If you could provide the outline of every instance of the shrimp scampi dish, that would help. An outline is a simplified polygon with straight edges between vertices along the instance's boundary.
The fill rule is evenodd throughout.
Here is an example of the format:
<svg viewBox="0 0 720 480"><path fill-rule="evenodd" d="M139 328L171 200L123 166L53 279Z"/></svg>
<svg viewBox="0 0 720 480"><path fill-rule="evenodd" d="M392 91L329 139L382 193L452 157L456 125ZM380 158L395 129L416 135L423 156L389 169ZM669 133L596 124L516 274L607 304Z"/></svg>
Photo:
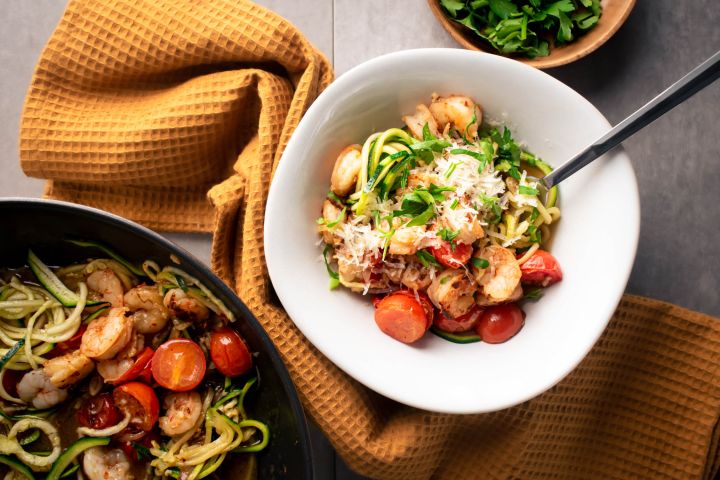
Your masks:
<svg viewBox="0 0 720 480"><path fill-rule="evenodd" d="M234 314L203 283L177 266L161 266L147 259L139 268L100 243L72 241L77 246L104 252L110 258L98 258L52 269L30 249L25 266L0 269L0 474L6 479L45 479L76 478L98 480L183 478L188 480L220 477L224 462L231 458L234 467L243 462L249 472L256 465L252 456L266 447L270 438L267 425L249 415L247 398L258 385L252 355L242 336L233 328Z"/></svg>
<svg viewBox="0 0 720 480"><path fill-rule="evenodd" d="M514 141L510 130L483 120L482 107L468 96L433 94L429 104L418 104L415 111L403 117L404 126L371 134L362 144L350 145L340 152L332 171L329 192L321 207L317 227L324 245L323 256L332 288L342 286L364 295L374 295L375 321L381 331L400 342L411 343L423 337L428 330L445 339L458 343L501 343L516 335L526 321L521 302L539 299L543 289L563 279L558 261L547 250L552 225L560 219L557 186L542 196L538 178L549 173L552 167Z"/></svg>

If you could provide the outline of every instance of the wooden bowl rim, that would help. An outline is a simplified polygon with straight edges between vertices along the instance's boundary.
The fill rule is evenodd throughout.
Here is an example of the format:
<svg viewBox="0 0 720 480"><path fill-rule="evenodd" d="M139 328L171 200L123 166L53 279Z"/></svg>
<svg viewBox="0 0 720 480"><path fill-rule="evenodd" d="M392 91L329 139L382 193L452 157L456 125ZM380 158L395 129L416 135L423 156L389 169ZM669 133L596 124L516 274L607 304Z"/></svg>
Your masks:
<svg viewBox="0 0 720 480"><path fill-rule="evenodd" d="M597 30L597 26L583 37L591 38L597 31L601 32L593 41L576 52L563 55L566 49L575 47L577 43L572 43L565 46L553 48L548 56L533 59L503 55L493 50L481 48L479 42L473 41L469 31L465 27L454 22L445 15L438 0L428 0L430 9L443 27L451 36L457 42L465 49L484 52L507 57L540 69L553 68L571 63L590 54L601 46L614 35L625 22L635 5L636 0L615 0L623 3L620 12L614 23L605 31Z"/></svg>

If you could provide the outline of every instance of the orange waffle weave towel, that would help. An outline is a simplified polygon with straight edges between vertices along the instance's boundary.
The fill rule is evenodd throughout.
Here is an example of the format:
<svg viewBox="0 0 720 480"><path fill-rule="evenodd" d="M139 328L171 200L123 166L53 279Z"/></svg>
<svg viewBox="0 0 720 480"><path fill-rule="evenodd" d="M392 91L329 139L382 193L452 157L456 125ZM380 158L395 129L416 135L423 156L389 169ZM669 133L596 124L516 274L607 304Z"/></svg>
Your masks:
<svg viewBox="0 0 720 480"><path fill-rule="evenodd" d="M49 179L46 195L109 210L159 230L214 232L212 267L236 290L265 327L286 361L307 411L353 468L369 477L389 479L587 479L709 479L717 472L720 404L720 321L663 303L630 296L625 297L604 335L584 362L567 379L547 393L515 408L487 415L455 416L429 413L403 406L377 395L350 379L312 347L272 298L263 255L263 217L270 179L286 142L306 108L333 77L328 63L291 24L264 9L243 0L92 0L71 2L41 57L29 91L22 121L20 148L22 165L28 175Z"/></svg>

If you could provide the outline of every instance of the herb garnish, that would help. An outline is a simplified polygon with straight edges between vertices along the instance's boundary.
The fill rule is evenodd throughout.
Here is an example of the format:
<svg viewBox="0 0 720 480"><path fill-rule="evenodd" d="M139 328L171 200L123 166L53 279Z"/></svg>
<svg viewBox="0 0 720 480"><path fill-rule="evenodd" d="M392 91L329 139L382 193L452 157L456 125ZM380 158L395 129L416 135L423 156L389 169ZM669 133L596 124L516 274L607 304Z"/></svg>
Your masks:
<svg viewBox="0 0 720 480"><path fill-rule="evenodd" d="M328 220L323 217L319 217L315 222L320 225L324 225L331 229L340 223L344 221L346 213L347 208L344 206L337 218L333 221L328 222Z"/></svg>
<svg viewBox="0 0 720 480"><path fill-rule="evenodd" d="M541 288L537 288L526 291L523 297L524 299L529 300L537 300L542 297L543 293L543 289Z"/></svg>
<svg viewBox="0 0 720 480"><path fill-rule="evenodd" d="M549 40L554 38L556 45L573 41L577 36L597 25L602 12L600 0L439 0L448 18L465 26L487 42L501 54L520 54L531 58L549 55Z"/></svg>
<svg viewBox="0 0 720 480"><path fill-rule="evenodd" d="M521 185L520 187L519 185L519 193L523 195L535 196L539 193L537 189L530 187Z"/></svg>
<svg viewBox="0 0 720 480"><path fill-rule="evenodd" d="M466 155L476 159L480 162L480 166L478 168L478 172L482 172L486 168L487 164L486 156L484 154L462 148L455 148L449 152L454 155L459 154Z"/></svg>
<svg viewBox="0 0 720 480"><path fill-rule="evenodd" d="M453 231L446 228L441 228L437 233L438 237L445 241L450 242L452 243L455 238L460 234L460 229Z"/></svg>
<svg viewBox="0 0 720 480"><path fill-rule="evenodd" d="M486 259L478 257L473 257L472 256L471 261L474 266L479 269L485 269L489 267L489 263Z"/></svg>
<svg viewBox="0 0 720 480"><path fill-rule="evenodd" d="M416 254L423 267L427 268L430 266L432 266L440 268L441 266L440 264L432 254L425 250L419 250Z"/></svg>
<svg viewBox="0 0 720 480"><path fill-rule="evenodd" d="M401 204L401 208L392 214L396 217L409 217L413 219L405 225L407 226L417 226L424 225L436 215L436 203L442 202L444 198L443 192L454 191L455 187L440 187L432 183L428 188L422 187L416 188L411 192L404 195Z"/></svg>
<svg viewBox="0 0 720 480"><path fill-rule="evenodd" d="M332 290L336 288L340 285L339 277L338 273L333 270L330 265L328 261L327 256L328 252L332 250L332 246L328 244L325 247L323 251L323 258L328 274L330 278L329 288Z"/></svg>

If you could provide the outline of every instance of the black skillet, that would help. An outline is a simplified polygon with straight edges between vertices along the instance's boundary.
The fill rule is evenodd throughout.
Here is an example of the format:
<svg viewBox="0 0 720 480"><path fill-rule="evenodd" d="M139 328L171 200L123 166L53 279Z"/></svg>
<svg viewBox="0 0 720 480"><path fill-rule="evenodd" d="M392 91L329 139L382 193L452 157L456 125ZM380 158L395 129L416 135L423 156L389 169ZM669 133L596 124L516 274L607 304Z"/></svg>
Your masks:
<svg viewBox="0 0 720 480"><path fill-rule="evenodd" d="M0 199L0 267L18 267L24 265L28 248L32 248L49 265L58 265L81 261L91 256L100 256L102 252L96 252L67 243L66 239L89 239L108 245L126 258L138 264L148 258L162 265L171 264L170 255L175 255L184 270L199 279L236 314L235 326L247 341L252 351L258 353L255 361L260 375L260 388L255 392L251 407L253 416L269 425L271 437L269 446L257 456L259 479L274 479L309 480L313 478L309 436L303 410L287 371L275 347L253 315L231 290L204 265L184 250L152 231L126 219L98 210L63 202L32 199ZM226 478L233 478L232 468L225 468L221 475Z"/></svg>

